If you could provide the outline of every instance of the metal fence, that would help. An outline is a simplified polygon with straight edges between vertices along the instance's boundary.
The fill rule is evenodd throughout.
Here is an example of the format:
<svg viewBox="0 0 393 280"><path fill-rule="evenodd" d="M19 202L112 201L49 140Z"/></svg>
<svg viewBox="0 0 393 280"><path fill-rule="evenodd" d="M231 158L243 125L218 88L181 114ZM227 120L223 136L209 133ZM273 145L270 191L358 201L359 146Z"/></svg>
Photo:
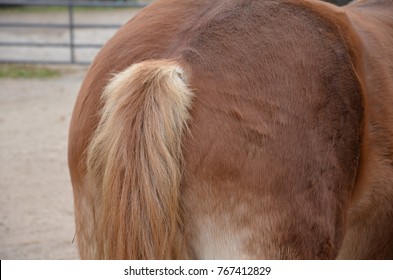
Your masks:
<svg viewBox="0 0 393 280"><path fill-rule="evenodd" d="M101 48L103 44L89 43L78 43L75 39L75 31L79 29L111 29L116 30L122 25L118 24L101 24L94 22L86 24L77 23L74 16L75 8L82 7L129 7L140 8L146 6L148 2L126 1L78 1L72 0L64 1L60 0L56 1L32 0L28 1L18 0L8 1L0 0L0 10L6 7L25 6L66 7L65 12L68 14L66 23L40 23L18 22L10 21L8 22L0 21L0 33L3 28L20 29L42 29L46 30L61 29L67 29L69 34L68 42L64 43L45 42L45 41L40 42L22 41L24 42L4 41L0 41L0 47L5 48L19 48L23 47L28 48L65 48L69 50L69 60L51 60L33 59L29 60L16 58L17 59L0 58L0 63L48 64L89 64L91 61L86 61L78 60L75 55L76 49L90 48L97 49Z"/></svg>
<svg viewBox="0 0 393 280"><path fill-rule="evenodd" d="M152 1L111 0L113 1L103 0L46 0L0 0L0 10L6 7L25 6L30 6L61 7L65 7L64 12L68 14L66 22L60 23L39 23L8 21L0 20L0 35L2 29L37 30L50 30L61 29L66 30L69 34L67 42L47 42L43 40L34 42L30 41L25 38L20 38L16 41L10 41L5 37L0 39L0 51L6 48L8 52L14 54L13 50L17 48L22 48L31 49L35 48L44 49L68 49L69 54L68 59L32 59L0 57L0 63L20 63L59 64L89 64L89 61L78 59L75 54L77 49L98 49L102 47L102 43L81 43L76 41L75 34L76 30L101 29L111 29L115 30L119 28L121 24L103 24L95 22L89 23L79 23L75 21L75 9L82 7L129 7L140 8L145 6ZM340 5L344 5L352 0L322 0Z"/></svg>

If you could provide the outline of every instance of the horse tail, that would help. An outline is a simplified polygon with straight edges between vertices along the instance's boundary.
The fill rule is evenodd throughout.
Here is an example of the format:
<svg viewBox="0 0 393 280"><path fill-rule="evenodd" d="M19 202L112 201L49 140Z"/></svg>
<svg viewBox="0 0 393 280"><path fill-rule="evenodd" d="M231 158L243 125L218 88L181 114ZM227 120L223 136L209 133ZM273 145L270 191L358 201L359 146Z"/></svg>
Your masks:
<svg viewBox="0 0 393 280"><path fill-rule="evenodd" d="M99 123L87 150L87 178L89 190L93 198L94 228L92 258L107 259L162 259L185 258L182 251L181 222L179 204L179 193L182 170L182 136L187 130L188 111L191 104L192 93L187 86L185 72L176 62L167 60L151 60L132 65L124 71L115 75L103 92L102 99L104 103Z"/></svg>

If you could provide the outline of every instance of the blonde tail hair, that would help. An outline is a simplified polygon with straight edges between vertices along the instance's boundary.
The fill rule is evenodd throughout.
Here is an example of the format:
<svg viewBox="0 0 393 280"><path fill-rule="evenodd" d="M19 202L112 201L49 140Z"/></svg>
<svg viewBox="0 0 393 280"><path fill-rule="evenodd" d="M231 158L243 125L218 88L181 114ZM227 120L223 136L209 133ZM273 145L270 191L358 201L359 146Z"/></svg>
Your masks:
<svg viewBox="0 0 393 280"><path fill-rule="evenodd" d="M192 93L187 86L183 70L176 62L165 60L154 60L135 64L115 76L105 89L102 96L104 104L100 121L87 151L87 176L89 191L93 199L94 231L91 242L90 258L101 259L163 259L186 258L180 231L181 223L179 204L179 188L181 180L182 152L182 136L187 129L188 112L191 104Z"/></svg>

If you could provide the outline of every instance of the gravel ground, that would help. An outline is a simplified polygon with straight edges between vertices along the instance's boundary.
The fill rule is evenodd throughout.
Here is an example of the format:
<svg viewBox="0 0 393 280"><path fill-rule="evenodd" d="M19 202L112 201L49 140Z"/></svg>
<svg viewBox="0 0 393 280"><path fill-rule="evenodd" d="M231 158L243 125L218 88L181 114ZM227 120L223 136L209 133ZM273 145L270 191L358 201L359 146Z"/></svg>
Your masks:
<svg viewBox="0 0 393 280"><path fill-rule="evenodd" d="M72 191L67 164L67 137L69 124L73 107L79 87L88 68L79 66L55 67L61 70L62 75L56 78L42 79L1 79L0 96L0 259L78 259L76 245L72 242L75 232ZM65 31L49 32L38 30L33 32L26 30L17 32L0 28L0 41L27 41L39 35L48 41L59 42L68 36ZM125 22L134 14L135 10L115 10L78 13L76 18L88 22ZM29 13L1 14L0 21L44 21L48 22L59 20L61 15L57 13ZM105 42L116 30L112 30L110 34L97 32L92 32L78 35L80 40ZM0 55L9 58L33 55L31 50L0 48ZM58 52L52 53L41 50L35 50L34 58L61 59Z"/></svg>

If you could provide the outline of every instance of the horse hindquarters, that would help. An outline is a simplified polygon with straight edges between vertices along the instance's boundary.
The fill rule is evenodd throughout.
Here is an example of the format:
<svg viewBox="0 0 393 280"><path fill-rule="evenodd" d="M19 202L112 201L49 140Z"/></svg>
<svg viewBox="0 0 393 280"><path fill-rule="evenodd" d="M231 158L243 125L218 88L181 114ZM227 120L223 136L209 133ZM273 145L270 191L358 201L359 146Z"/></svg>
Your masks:
<svg viewBox="0 0 393 280"><path fill-rule="evenodd" d="M183 241L183 230L193 255L198 258L334 258L339 250L345 230L347 208L356 174L359 153L362 116L360 87L346 46L331 10L313 9L318 2L296 1L158 1L123 27L100 53L85 80L74 113L70 136L70 166L76 203L77 237L82 258L161 258L190 257ZM97 113L101 109L97 97L110 73L119 71L134 63L151 58L176 57L186 68L195 97L190 112L190 134L170 133L184 127L187 116L177 110L186 111L188 101L177 103L167 99L169 91L154 93L153 89L162 89L162 82L170 80L168 75L157 75L158 64L144 62L138 67L119 75L112 84L125 85L119 91L113 86L108 86L104 112L97 130ZM89 169L86 177L83 153L88 145ZM184 88L178 96L190 96ZM90 132L96 130L92 141Z"/></svg>
<svg viewBox="0 0 393 280"><path fill-rule="evenodd" d="M185 226L193 252L197 258L292 259L331 259L337 256L345 235L350 199L356 177L360 153L363 115L362 106L362 87L355 69L355 48L350 44L352 33L344 16L314 2L290 1L243 1L243 6L212 19L193 39L189 52L184 53L184 59L192 69L190 85L195 91L196 98L191 111L192 119L190 123L191 137L185 138L184 155L187 166L185 170L182 201L184 206ZM348 31L348 39L342 36Z"/></svg>

